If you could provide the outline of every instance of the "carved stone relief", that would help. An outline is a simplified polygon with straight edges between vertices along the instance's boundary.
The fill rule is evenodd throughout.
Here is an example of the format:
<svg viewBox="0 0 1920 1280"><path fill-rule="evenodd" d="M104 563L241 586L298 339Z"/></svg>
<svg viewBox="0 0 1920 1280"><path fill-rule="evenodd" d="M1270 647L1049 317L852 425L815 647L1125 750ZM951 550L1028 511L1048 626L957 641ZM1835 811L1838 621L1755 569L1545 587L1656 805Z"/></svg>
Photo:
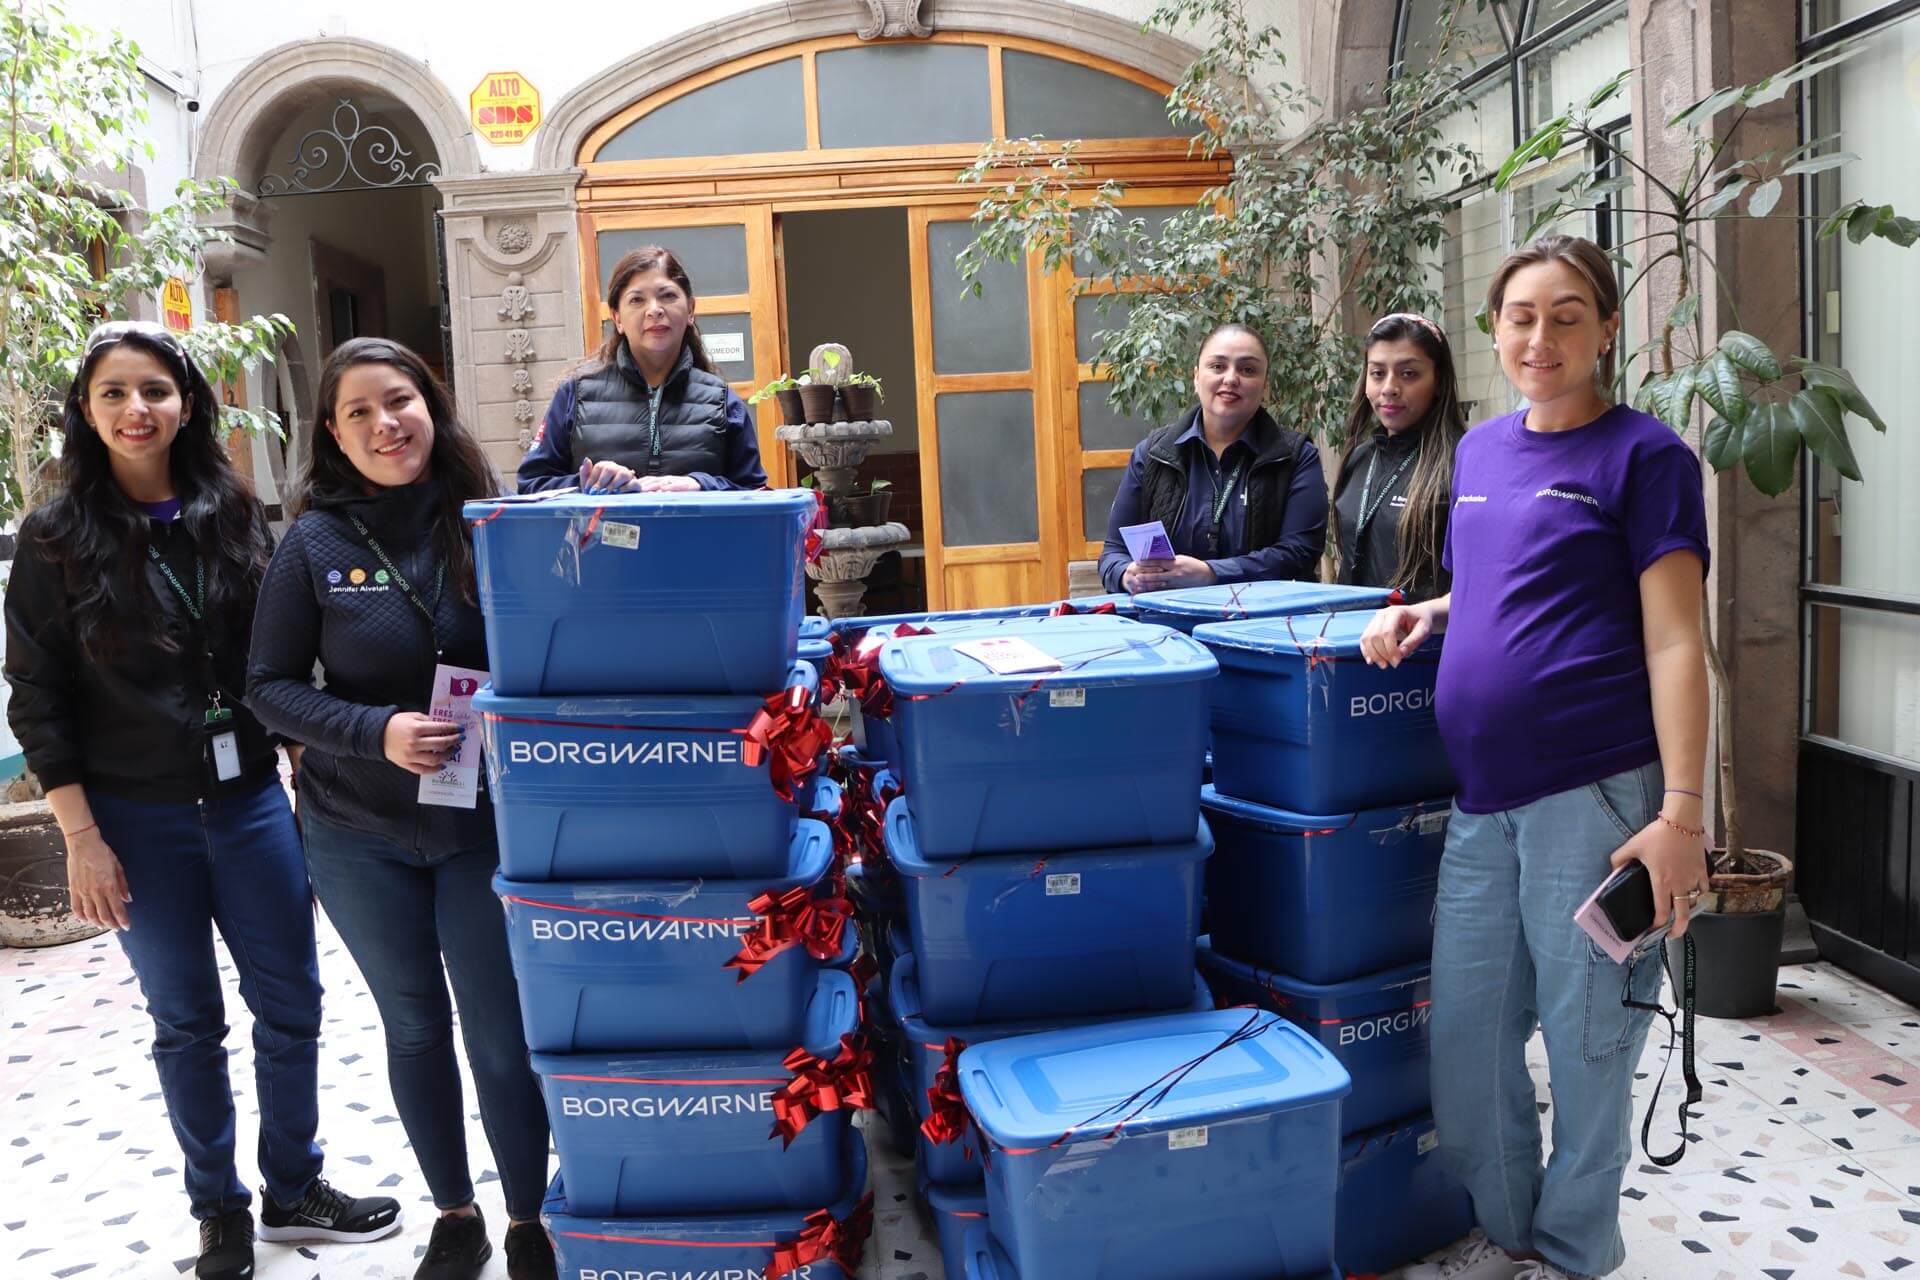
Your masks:
<svg viewBox="0 0 1920 1280"><path fill-rule="evenodd" d="M933 33L933 23L922 20L921 13L930 0L864 0L869 12L869 20L858 29L859 38L865 40L908 37L924 39Z"/></svg>
<svg viewBox="0 0 1920 1280"><path fill-rule="evenodd" d="M517 271L510 274L502 293L502 301L497 314L516 324L535 313L530 291L525 283L523 274Z"/></svg>

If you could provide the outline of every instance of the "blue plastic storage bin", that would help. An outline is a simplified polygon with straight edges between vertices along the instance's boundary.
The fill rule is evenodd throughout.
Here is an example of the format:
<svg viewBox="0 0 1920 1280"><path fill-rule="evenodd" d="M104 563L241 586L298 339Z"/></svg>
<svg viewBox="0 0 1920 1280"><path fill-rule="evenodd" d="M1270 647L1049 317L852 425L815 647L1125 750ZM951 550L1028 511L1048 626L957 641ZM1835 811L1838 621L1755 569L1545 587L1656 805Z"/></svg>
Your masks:
<svg viewBox="0 0 1920 1280"><path fill-rule="evenodd" d="M804 602L804 537L818 505L810 492L796 489L590 496L571 493L467 502L494 689L503 695L537 697L631 692L763 693L778 687L793 659Z"/></svg>
<svg viewBox="0 0 1920 1280"><path fill-rule="evenodd" d="M1406 1265L1465 1236L1475 1224L1470 1195L1444 1166L1438 1153L1438 1138L1431 1115L1424 1115L1350 1136L1342 1145L1335 1250L1340 1267L1347 1273L1385 1273Z"/></svg>
<svg viewBox="0 0 1920 1280"><path fill-rule="evenodd" d="M1316 985L1249 965L1214 950L1208 939L1202 939L1197 960L1220 1005L1253 1005L1283 1014L1324 1045L1345 1067L1354 1086L1342 1109L1342 1133L1348 1135L1424 1112L1430 1108L1430 966L1423 963L1332 985Z"/></svg>
<svg viewBox="0 0 1920 1280"><path fill-rule="evenodd" d="M919 1174L919 1196L933 1222L942 1257L942 1267L946 1280L961 1280L965 1273L964 1266L967 1233L972 1229L986 1230L988 1207L983 1186L951 1187L930 1182L923 1166Z"/></svg>
<svg viewBox="0 0 1920 1280"><path fill-rule="evenodd" d="M1393 593L1385 589L1286 580L1213 585L1144 593L1133 597L1140 620L1190 633L1201 624L1284 615L1361 610L1370 613L1388 603Z"/></svg>
<svg viewBox="0 0 1920 1280"><path fill-rule="evenodd" d="M1126 592L1119 592L1069 598L1055 603L1054 608L1058 608L1062 605L1068 606L1077 614L1091 613L1112 605L1112 612L1120 616L1137 617L1140 612L1139 598Z"/></svg>
<svg viewBox="0 0 1920 1280"><path fill-rule="evenodd" d="M912 945L918 961L921 1010L930 1021L952 1025L1020 1018L1075 1017L1097 1013L1180 1008L1190 996L1194 940L1199 932L1202 866L1213 849L1206 823L1196 820L1181 843L974 857L953 861L931 861L921 848L920 793L896 798L886 812L888 858L901 878Z"/></svg>
<svg viewBox="0 0 1920 1280"><path fill-rule="evenodd" d="M572 1212L595 1216L722 1212L777 1208L812 1209L833 1200L845 1183L844 1151L852 1114L845 1108L816 1115L788 1146L774 1135L774 1093L794 1078L782 1063L792 1044L783 1049L722 1053L700 1050L634 1055L532 1054L532 1068L539 1077ZM825 970L807 1007L803 1046L817 1057L832 1060L860 1024L860 1002L849 974Z"/></svg>
<svg viewBox="0 0 1920 1280"><path fill-rule="evenodd" d="M1366 612L1310 615L1200 626L1193 635L1215 654L1222 671L1213 688L1211 721L1215 784L1226 794L1299 812L1342 813L1452 794L1456 784L1438 733L1432 702L1442 642L1436 636L1396 668L1381 671L1362 660L1358 643L1373 614Z"/></svg>
<svg viewBox="0 0 1920 1280"><path fill-rule="evenodd" d="M806 615L801 619L797 633L800 640L829 638L832 633L832 624L827 618L817 615Z"/></svg>
<svg viewBox="0 0 1920 1280"><path fill-rule="evenodd" d="M797 656L799 660L817 666L829 660L833 653L833 642L825 638L802 638L797 645Z"/></svg>
<svg viewBox="0 0 1920 1280"><path fill-rule="evenodd" d="M823 824L802 819L789 845L787 875L764 880L523 882L497 875L493 887L502 898L528 1048L553 1053L686 1049L789 1050L803 1038L805 1009L823 963L799 946L777 954L745 982L726 965L760 921L747 907L759 894L819 883L832 862L831 836ZM858 934L849 926L838 963L852 961Z"/></svg>
<svg viewBox="0 0 1920 1280"><path fill-rule="evenodd" d="M1451 806L1446 800L1334 815L1307 815L1273 808L1224 795L1216 782L1202 789L1201 802L1217 848L1207 870L1208 920L1215 944L1222 953L1314 983L1337 982L1430 959L1436 891Z"/></svg>
<svg viewBox="0 0 1920 1280"><path fill-rule="evenodd" d="M1221 1010L1087 1027L972 1046L960 1057L960 1089L988 1144L989 1227L1020 1275L1038 1280L1163 1280L1167 1277L1249 1280L1322 1272L1332 1264L1340 1101L1350 1088L1346 1072L1325 1049L1284 1018L1259 1010Z"/></svg>
<svg viewBox="0 0 1920 1280"><path fill-rule="evenodd" d="M1218 667L1204 647L1177 632L1114 618L1095 616L1043 620L996 629L994 636L1017 636L1064 665L1058 672L998 675L954 647L976 637L938 634L892 640L880 653L879 669L893 691L892 725L897 741L897 774L915 806L922 852L931 859L1138 844L1184 844L1195 829L1209 685Z"/></svg>
<svg viewBox="0 0 1920 1280"><path fill-rule="evenodd" d="M961 1245L963 1256L949 1256L945 1262L947 1280L1023 1280L993 1236L988 1224L969 1224L962 1236ZM1340 1272L1330 1270L1306 1276L1299 1276L1297 1280L1343 1280Z"/></svg>
<svg viewBox="0 0 1920 1280"><path fill-rule="evenodd" d="M824 1208L840 1223L852 1219L866 1190L868 1154L857 1128L849 1128L844 1137L845 1182L832 1203L782 1212L751 1211L734 1214L687 1215L656 1218L604 1218L573 1212L565 1179L557 1174L550 1184L541 1217L555 1245L559 1280L749 1280L760 1280L773 1261L776 1247L794 1242L804 1230L809 1213ZM792 1280L856 1280L853 1273L830 1261L817 1261L792 1273Z"/></svg>
<svg viewBox="0 0 1920 1280"><path fill-rule="evenodd" d="M927 611L865 616L856 616L833 619L830 624L835 633L861 632L873 627L909 624L917 626L968 621L1042 617L1051 610L1051 603L1000 606L968 610Z"/></svg>
<svg viewBox="0 0 1920 1280"><path fill-rule="evenodd" d="M798 806L775 792L766 759L749 766L744 731L764 706L765 696L581 698L513 698L483 688L472 704L481 717L503 872L521 881L605 878L766 877L782 875ZM814 668L796 663L789 671L784 685L818 688Z"/></svg>
<svg viewBox="0 0 1920 1280"><path fill-rule="evenodd" d="M905 1072L905 1090L919 1117L925 1114L928 1093L945 1062L948 1040L958 1040L962 1046L1134 1018L1160 1016L1158 1012L1110 1013L1072 1019L1017 1020L952 1027L931 1023L920 1011L917 959L907 950L896 960L889 984L889 1008L896 1021ZM980 1183L983 1173L975 1136L944 1144L920 1143L921 1167L931 1181L942 1186L966 1186ZM1183 1011L1194 1012L1212 1010L1215 1001L1207 985L1196 973L1191 980L1191 996Z"/></svg>

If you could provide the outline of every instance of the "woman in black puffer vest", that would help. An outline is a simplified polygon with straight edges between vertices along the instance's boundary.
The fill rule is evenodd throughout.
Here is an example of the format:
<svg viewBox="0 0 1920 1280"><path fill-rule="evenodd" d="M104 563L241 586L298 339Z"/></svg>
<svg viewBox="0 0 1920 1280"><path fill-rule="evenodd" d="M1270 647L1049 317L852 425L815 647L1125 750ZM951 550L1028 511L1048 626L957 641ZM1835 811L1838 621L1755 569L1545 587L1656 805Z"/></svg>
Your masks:
<svg viewBox="0 0 1920 1280"><path fill-rule="evenodd" d="M688 273L671 252L655 245L631 250L616 263L605 300L616 328L597 353L558 387L517 476L522 493L575 485L588 492L754 489L767 485L749 408L716 372L694 321L694 293Z"/></svg>

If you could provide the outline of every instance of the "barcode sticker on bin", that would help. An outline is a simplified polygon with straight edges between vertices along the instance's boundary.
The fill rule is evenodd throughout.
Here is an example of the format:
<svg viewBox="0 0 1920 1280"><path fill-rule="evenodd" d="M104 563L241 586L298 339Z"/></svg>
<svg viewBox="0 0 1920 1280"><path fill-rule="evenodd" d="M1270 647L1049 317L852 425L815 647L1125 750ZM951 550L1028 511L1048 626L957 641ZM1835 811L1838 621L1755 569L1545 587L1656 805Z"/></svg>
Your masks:
<svg viewBox="0 0 1920 1280"><path fill-rule="evenodd" d="M624 549L637 549L640 538L640 525L616 522L606 522L601 525L601 541L603 545Z"/></svg>
<svg viewBox="0 0 1920 1280"><path fill-rule="evenodd" d="M1443 810L1421 815L1416 819L1416 829L1420 835L1431 835L1445 829L1449 818L1449 811Z"/></svg>
<svg viewBox="0 0 1920 1280"><path fill-rule="evenodd" d="M1208 1145L1208 1129L1205 1125L1188 1128L1171 1130L1168 1134L1169 1150L1180 1150L1202 1148Z"/></svg>
<svg viewBox="0 0 1920 1280"><path fill-rule="evenodd" d="M1057 873L1046 875L1046 896L1078 895L1081 891L1081 873Z"/></svg>
<svg viewBox="0 0 1920 1280"><path fill-rule="evenodd" d="M1049 707L1054 708L1083 708L1086 704L1086 689L1076 687L1074 688L1057 688L1049 690Z"/></svg>

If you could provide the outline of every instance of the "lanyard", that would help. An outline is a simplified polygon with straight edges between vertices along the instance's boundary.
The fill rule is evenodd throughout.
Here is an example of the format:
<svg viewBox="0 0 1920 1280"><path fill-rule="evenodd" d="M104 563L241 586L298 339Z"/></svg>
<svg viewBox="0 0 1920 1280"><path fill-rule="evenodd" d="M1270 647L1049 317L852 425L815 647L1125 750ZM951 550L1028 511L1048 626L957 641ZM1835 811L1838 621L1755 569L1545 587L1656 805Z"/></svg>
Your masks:
<svg viewBox="0 0 1920 1280"><path fill-rule="evenodd" d="M206 596L204 562L196 553L195 566L196 592L190 596L170 565L166 563L156 548L149 543L147 550L150 558L186 608L192 620L197 623L204 621L204 608Z"/></svg>
<svg viewBox="0 0 1920 1280"><path fill-rule="evenodd" d="M1695 1067L1696 948L1694 934L1690 931L1681 939L1683 954L1679 1009L1671 1013L1656 1003L1649 1004L1632 999L1633 968L1645 955L1636 956L1630 961L1621 1003L1627 1008L1652 1012L1666 1019L1669 1026L1668 1053L1648 1105L1642 1128L1641 1143L1644 1152L1655 1165L1664 1168L1678 1164L1688 1145L1688 1122L1691 1115L1690 1108L1700 1103L1703 1092ZM1676 1035L1681 1045L1683 1076L1687 1091L1679 1108L1680 1143L1670 1154L1654 1156L1648 1145L1656 1107L1671 1061ZM1664 954L1669 980L1672 976L1671 954ZM1663 940L1655 945L1664 953L1668 950ZM1679 1027L1675 1025L1676 1011L1680 1020Z"/></svg>
<svg viewBox="0 0 1920 1280"><path fill-rule="evenodd" d="M1360 511L1355 533L1356 548L1365 535L1379 507L1386 499L1414 459L1417 451L1409 452L1387 480L1378 496L1369 501L1377 461L1379 456L1379 446L1377 442L1369 452L1369 461L1360 498Z"/></svg>
<svg viewBox="0 0 1920 1280"><path fill-rule="evenodd" d="M434 608L422 599L409 581L368 528L357 516L349 515L349 520L412 605L427 620L438 657L441 651L438 625ZM445 564L443 560L436 568L434 591L434 606L438 603L443 593Z"/></svg>
<svg viewBox="0 0 1920 1280"><path fill-rule="evenodd" d="M1237 460L1232 470L1218 486L1211 507L1211 527L1209 531L1209 545L1212 552L1217 554L1220 548L1221 530L1225 513L1245 466L1245 457Z"/></svg>

